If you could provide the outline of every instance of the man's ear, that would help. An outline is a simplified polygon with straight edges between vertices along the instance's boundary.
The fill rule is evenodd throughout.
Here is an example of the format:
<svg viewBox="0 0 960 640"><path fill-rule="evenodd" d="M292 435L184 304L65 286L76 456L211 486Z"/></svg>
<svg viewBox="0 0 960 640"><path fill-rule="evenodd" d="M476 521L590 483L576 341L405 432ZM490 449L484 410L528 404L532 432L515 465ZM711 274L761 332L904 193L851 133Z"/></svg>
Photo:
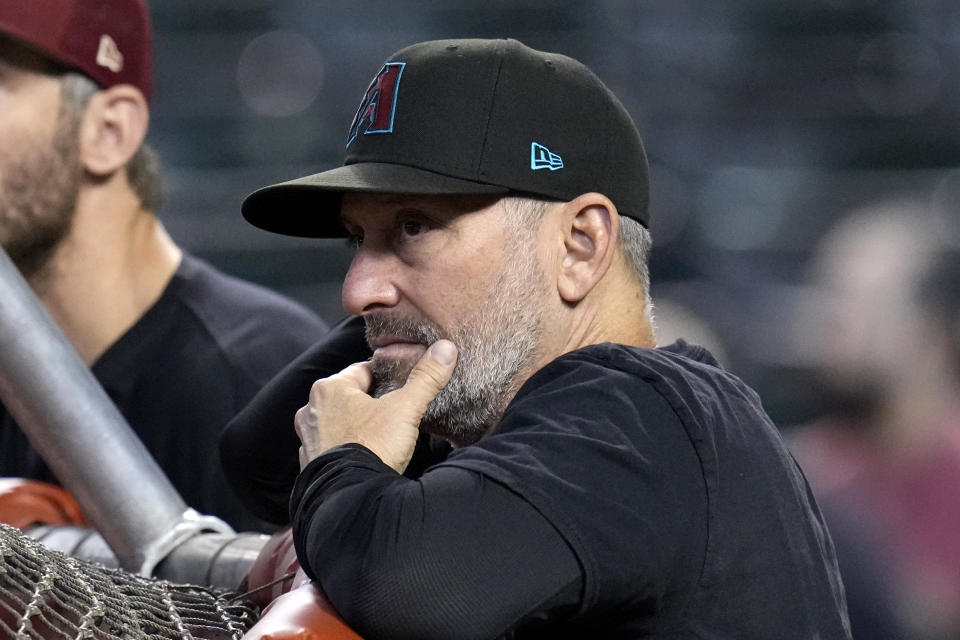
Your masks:
<svg viewBox="0 0 960 640"><path fill-rule="evenodd" d="M608 198L598 193L587 193L565 204L562 211L564 239L564 254L561 262L558 284L559 293L566 303L574 304L583 299L606 274L614 258L619 230L619 217L616 208Z"/></svg>
<svg viewBox="0 0 960 640"><path fill-rule="evenodd" d="M139 90L129 85L118 85L95 93L86 108L80 128L80 161L86 171L100 177L106 177L125 166L144 141L149 121L149 111L145 98Z"/></svg>

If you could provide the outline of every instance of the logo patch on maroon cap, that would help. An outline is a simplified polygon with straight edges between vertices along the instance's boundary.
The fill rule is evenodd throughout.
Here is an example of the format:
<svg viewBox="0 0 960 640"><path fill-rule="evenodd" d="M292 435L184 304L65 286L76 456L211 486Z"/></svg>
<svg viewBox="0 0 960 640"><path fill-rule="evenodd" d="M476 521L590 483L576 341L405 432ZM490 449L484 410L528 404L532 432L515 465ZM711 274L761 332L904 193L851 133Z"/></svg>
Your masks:
<svg viewBox="0 0 960 640"><path fill-rule="evenodd" d="M123 67L123 56L114 40L109 35L105 34L101 36L96 57L96 64L107 68L115 73L119 73Z"/></svg>

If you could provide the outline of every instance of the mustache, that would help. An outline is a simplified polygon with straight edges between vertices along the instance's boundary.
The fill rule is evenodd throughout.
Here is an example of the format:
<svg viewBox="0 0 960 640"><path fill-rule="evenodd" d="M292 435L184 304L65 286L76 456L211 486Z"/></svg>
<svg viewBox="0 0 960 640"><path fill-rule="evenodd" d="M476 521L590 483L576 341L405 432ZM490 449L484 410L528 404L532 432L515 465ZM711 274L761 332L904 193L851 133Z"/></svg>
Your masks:
<svg viewBox="0 0 960 640"><path fill-rule="evenodd" d="M372 347L376 339L384 335L395 336L407 341L418 343L428 346L439 339L444 337L437 326L425 320L394 316L383 314L371 314L364 317L365 325L365 337L368 344Z"/></svg>

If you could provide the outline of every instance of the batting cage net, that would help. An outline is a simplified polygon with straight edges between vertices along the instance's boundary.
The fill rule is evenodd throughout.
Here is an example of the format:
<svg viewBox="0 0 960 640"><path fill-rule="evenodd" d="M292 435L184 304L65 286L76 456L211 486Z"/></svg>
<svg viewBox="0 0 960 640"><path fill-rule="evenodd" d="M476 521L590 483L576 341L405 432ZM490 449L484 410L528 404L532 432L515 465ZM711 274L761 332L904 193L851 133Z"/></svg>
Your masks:
<svg viewBox="0 0 960 640"><path fill-rule="evenodd" d="M16 529L0 523L0 637L19 640L40 639L178 639L238 640L257 621L257 608L248 601L231 599L231 593L210 588L174 584L83 561L46 548Z"/></svg>

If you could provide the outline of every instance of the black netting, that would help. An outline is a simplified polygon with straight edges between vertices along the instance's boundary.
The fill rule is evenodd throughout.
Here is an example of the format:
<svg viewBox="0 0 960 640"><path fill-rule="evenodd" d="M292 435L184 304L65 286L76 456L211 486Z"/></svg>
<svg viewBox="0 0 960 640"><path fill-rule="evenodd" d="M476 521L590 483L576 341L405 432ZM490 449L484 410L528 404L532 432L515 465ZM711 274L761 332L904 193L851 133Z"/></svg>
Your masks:
<svg viewBox="0 0 960 640"><path fill-rule="evenodd" d="M76 559L46 548L14 528L0 524L0 637L19 640L40 639L178 639L238 640L257 620L257 609L247 601L234 602L230 599L234 594L211 588L176 584L144 577Z"/></svg>

